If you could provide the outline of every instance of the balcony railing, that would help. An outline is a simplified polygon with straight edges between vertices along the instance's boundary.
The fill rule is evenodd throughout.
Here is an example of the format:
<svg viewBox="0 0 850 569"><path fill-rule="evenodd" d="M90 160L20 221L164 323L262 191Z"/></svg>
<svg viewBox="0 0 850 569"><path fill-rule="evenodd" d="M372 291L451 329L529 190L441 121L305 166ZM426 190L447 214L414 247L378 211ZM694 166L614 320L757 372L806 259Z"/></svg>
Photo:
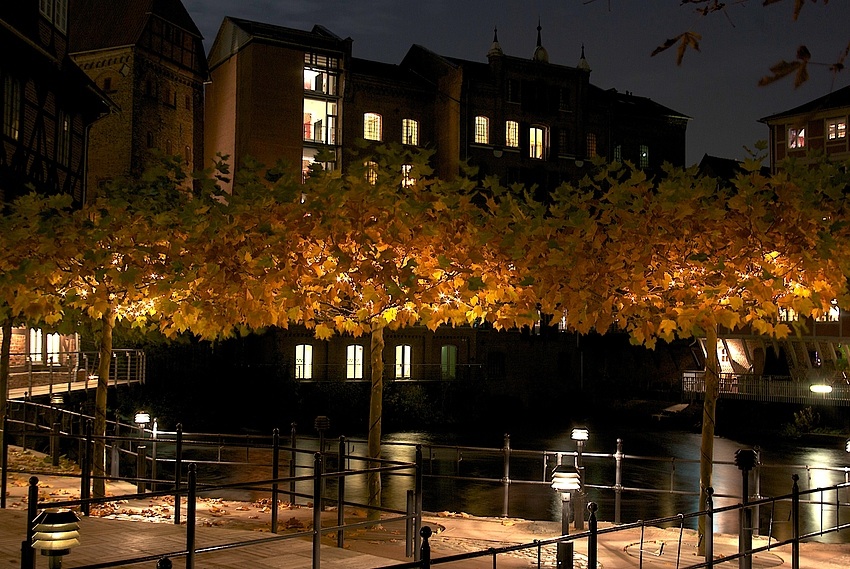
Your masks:
<svg viewBox="0 0 850 569"><path fill-rule="evenodd" d="M754 400L769 402L784 402L810 404L850 405L850 384L840 373L818 378L811 378L804 381L785 376L721 373L719 377L719 394L721 398ZM684 371L682 377L682 389L685 394L705 394L705 371ZM812 386L827 386L820 390Z"/></svg>

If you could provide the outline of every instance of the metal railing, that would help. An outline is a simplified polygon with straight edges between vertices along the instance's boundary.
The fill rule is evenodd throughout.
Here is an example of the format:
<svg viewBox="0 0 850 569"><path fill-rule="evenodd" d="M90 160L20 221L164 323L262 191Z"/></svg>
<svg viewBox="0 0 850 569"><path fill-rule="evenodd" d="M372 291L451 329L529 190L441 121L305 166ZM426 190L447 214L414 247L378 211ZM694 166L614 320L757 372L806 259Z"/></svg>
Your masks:
<svg viewBox="0 0 850 569"><path fill-rule="evenodd" d="M10 357L9 389L8 398L13 399L96 388L100 356L98 352L56 352L33 358L29 353L13 353ZM109 385L144 383L146 370L145 351L136 349L112 350L112 358L108 379Z"/></svg>
<svg viewBox="0 0 850 569"><path fill-rule="evenodd" d="M721 398L793 403L850 406L850 385L841 374L816 380L800 381L789 376L777 376L752 374L720 373L719 378L719 394ZM705 371L685 371L682 375L682 389L685 396L705 395ZM813 384L828 386L828 390L821 392L812 392Z"/></svg>

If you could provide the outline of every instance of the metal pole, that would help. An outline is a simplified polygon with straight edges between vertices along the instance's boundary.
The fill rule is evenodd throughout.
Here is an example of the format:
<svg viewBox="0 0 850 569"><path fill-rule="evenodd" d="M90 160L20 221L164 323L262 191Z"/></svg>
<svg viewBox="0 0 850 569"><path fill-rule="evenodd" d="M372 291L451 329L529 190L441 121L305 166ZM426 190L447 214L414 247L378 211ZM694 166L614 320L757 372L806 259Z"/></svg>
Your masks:
<svg viewBox="0 0 850 569"><path fill-rule="evenodd" d="M59 466L60 450L60 440L59 440L61 429L61 424L58 422L53 422L51 430L50 441L50 449L52 466Z"/></svg>
<svg viewBox="0 0 850 569"><path fill-rule="evenodd" d="M575 529L580 530L584 530L584 508L583 508L585 481L585 474L582 457L582 453L584 442L583 440L576 440L577 446L576 465L579 476L580 486L575 495L576 500L574 522Z"/></svg>
<svg viewBox="0 0 850 569"><path fill-rule="evenodd" d="M38 510L38 478L33 476L29 479L26 530L26 540L22 543L21 552L21 569L35 569L35 556L32 547L32 540L34 532L34 528L32 522L36 518Z"/></svg>
<svg viewBox="0 0 850 569"><path fill-rule="evenodd" d="M146 478L146 446L139 444L137 447L137 464L136 468L137 480L137 493L141 494L146 492L146 483L144 479Z"/></svg>
<svg viewBox="0 0 850 569"><path fill-rule="evenodd" d="M289 502L293 507L296 503L296 485L294 480L293 480L296 475L297 466L296 437L296 423L292 422L291 425L291 430L290 445L291 449L290 454L289 475L291 479L290 482L290 497Z"/></svg>
<svg viewBox="0 0 850 569"><path fill-rule="evenodd" d="M421 561L421 569L430 569L431 563L431 553L429 539L433 533L429 526L423 526L420 531L419 534L422 539L422 544L419 550L418 561Z"/></svg>
<svg viewBox="0 0 850 569"><path fill-rule="evenodd" d="M321 565L321 540L322 482L323 462L321 452L316 452L314 456L313 495L313 525L312 548L312 569L319 569Z"/></svg>
<svg viewBox="0 0 850 569"><path fill-rule="evenodd" d="M182 482L182 454L183 432L182 423L178 423L176 427L175 458L175 471L174 475L175 483L174 488L175 492L174 507L174 521L175 525L180 525L181 511L181 503L180 490Z"/></svg>
<svg viewBox="0 0 850 569"><path fill-rule="evenodd" d="M3 421L2 446L0 457L0 509L6 509L6 495L8 479L8 470L9 424L8 410Z"/></svg>
<svg viewBox="0 0 850 569"><path fill-rule="evenodd" d="M622 450L623 446L623 440L619 438L617 440L617 447L615 455L615 500L614 521L615 525L621 523L621 512L622 490L622 463L624 455Z"/></svg>
<svg viewBox="0 0 850 569"><path fill-rule="evenodd" d="M273 456L272 457L272 478L274 481L272 484L272 491L271 532L277 534L278 516L278 491L279 465L279 452L280 448L279 433L279 429L275 428L272 435Z"/></svg>
<svg viewBox="0 0 850 569"><path fill-rule="evenodd" d="M714 564L713 547L713 533L714 523L713 500L712 498L714 490L711 486L706 489L707 516L707 520L704 538L706 540L705 547L705 558L706 566L708 569L712 568Z"/></svg>
<svg viewBox="0 0 850 569"><path fill-rule="evenodd" d="M511 454L510 439L510 435L506 433L504 437L503 453L504 457L503 474L502 480L503 486L503 500L502 517L508 518L509 513L509 492L511 480L510 479L510 458Z"/></svg>
<svg viewBox="0 0 850 569"><path fill-rule="evenodd" d="M88 516L90 512L91 484L91 470L92 466L91 462L93 449L92 447L93 443L93 425L91 419L87 419L85 425L85 438L81 477L81 499L83 502L81 505L81 510L84 515Z"/></svg>
<svg viewBox="0 0 850 569"><path fill-rule="evenodd" d="M340 528L337 533L337 548L344 548L344 531L343 527L345 523L345 508L344 504L345 498L345 475L343 474L345 470L345 462L346 440L344 436L339 436L338 459L338 466L337 471L342 474L338 478L338 497L337 520L337 524Z"/></svg>
<svg viewBox="0 0 850 569"><path fill-rule="evenodd" d="M594 502L590 502L587 507L590 513L589 520L588 554L588 568L595 569L597 566L597 551L598 543L597 539L598 527L597 515L598 505Z"/></svg>
<svg viewBox="0 0 850 569"><path fill-rule="evenodd" d="M406 493L406 513L408 517L405 523L405 557L411 557L414 553L413 535L414 531L414 519L413 519L415 507L414 494L414 490L408 489Z"/></svg>
<svg viewBox="0 0 850 569"><path fill-rule="evenodd" d="M799 476L793 473L792 478L793 483L792 488L792 501L791 505L792 509L791 513L792 517L792 569L799 569L800 540L799 511L799 506L800 496L798 482Z"/></svg>
<svg viewBox="0 0 850 569"><path fill-rule="evenodd" d="M187 545L186 569L194 569L195 541L196 502L197 467L195 463L191 463L188 468L187 514L187 529L186 533Z"/></svg>
<svg viewBox="0 0 850 569"><path fill-rule="evenodd" d="M761 500L760 487L760 468L761 464L760 455L760 448L756 445L753 450L756 452L756 461L754 471L754 496L757 501ZM751 524L753 534L757 537L760 535L760 507L758 503L752 507L752 518L755 523Z"/></svg>
<svg viewBox="0 0 850 569"><path fill-rule="evenodd" d="M423 497L423 460L421 444L415 446L415 486L414 490L415 500L414 535L415 544L414 551L416 556L414 560L419 561L422 549L421 544L421 539L425 530L422 525ZM430 556L430 545L428 550ZM431 536L429 527L429 531L428 535Z"/></svg>
<svg viewBox="0 0 850 569"><path fill-rule="evenodd" d="M573 542L566 542L560 541L557 543L556 564L557 569L572 569L574 557L574 546ZM569 522L571 510L571 491L561 491L562 501L561 526L561 533L563 537L569 535ZM576 519L580 516L576 514Z"/></svg>
<svg viewBox="0 0 850 569"><path fill-rule="evenodd" d="M752 558L751 554L752 546L751 530L752 526L751 511L747 506L748 502L748 483L749 473L747 469L742 469L742 504L740 520L739 553L744 553L739 559L739 569L752 569Z"/></svg>

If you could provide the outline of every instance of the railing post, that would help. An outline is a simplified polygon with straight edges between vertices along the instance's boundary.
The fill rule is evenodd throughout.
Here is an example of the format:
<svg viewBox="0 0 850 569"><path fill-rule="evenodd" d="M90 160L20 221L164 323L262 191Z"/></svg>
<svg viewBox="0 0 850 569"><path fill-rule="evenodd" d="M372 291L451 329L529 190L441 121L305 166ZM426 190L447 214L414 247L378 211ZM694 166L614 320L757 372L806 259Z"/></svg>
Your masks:
<svg viewBox="0 0 850 569"><path fill-rule="evenodd" d="M146 450L146 446L141 444L137 446L137 463L136 467L137 483L137 493L141 494L146 492L146 483L144 479L146 478L146 463L147 459Z"/></svg>
<svg viewBox="0 0 850 569"><path fill-rule="evenodd" d="M297 470L297 454L296 445L297 441L296 434L296 423L291 423L290 446L291 447L290 456L289 473L290 479L290 497L289 502L293 507L296 503L296 484L294 480Z"/></svg>
<svg viewBox="0 0 850 569"><path fill-rule="evenodd" d="M186 547L187 551L186 564L186 569L194 569L195 541L196 502L197 467L195 463L191 463L188 468L187 513Z"/></svg>
<svg viewBox="0 0 850 569"><path fill-rule="evenodd" d="M423 495L423 461L421 444L416 445L415 462L415 480L414 497L415 503L414 508L415 512L414 523L414 533L415 545L414 550L416 555L415 560L420 561L419 555L421 551L420 544L424 529L422 525ZM428 550L430 556L430 545ZM430 527L428 534L430 537Z"/></svg>
<svg viewBox="0 0 850 569"><path fill-rule="evenodd" d="M509 499L510 477L510 458L511 454L510 439L510 435L506 433L504 436L503 455L503 475L502 479L503 487L503 500L502 517L508 518L509 513Z"/></svg>
<svg viewBox="0 0 850 569"><path fill-rule="evenodd" d="M414 517L415 505L414 490L408 489L406 492L406 512L407 518L405 524L405 557L411 557L414 553L414 541L413 537L414 529Z"/></svg>
<svg viewBox="0 0 850 569"><path fill-rule="evenodd" d="M32 547L32 539L34 534L32 521L36 518L38 510L38 478L34 476L29 478L26 530L26 539L21 545L21 569L35 569L35 556Z"/></svg>
<svg viewBox="0 0 850 569"><path fill-rule="evenodd" d="M93 427L91 419L87 419L85 423L85 436L81 466L81 500L83 501L81 505L81 511L84 515L88 516L90 512L91 484L91 465L93 437L92 435Z"/></svg>
<svg viewBox="0 0 850 569"><path fill-rule="evenodd" d="M623 452L623 442L621 438L618 438L615 456L615 485L614 489L615 493L614 518L614 523L617 524L621 523L622 480L622 463L624 455Z"/></svg>
<svg viewBox="0 0 850 569"><path fill-rule="evenodd" d="M704 534L705 544L705 554L706 568L711 569L714 564L713 546L714 528L714 523L713 500L712 498L714 490L711 486L706 489L707 518L706 523L706 529Z"/></svg>
<svg viewBox="0 0 850 569"><path fill-rule="evenodd" d="M792 475L792 489L791 515L792 523L792 569L799 569L800 539L799 511L800 495L798 483L799 477L796 473Z"/></svg>
<svg viewBox="0 0 850 569"><path fill-rule="evenodd" d="M273 452L272 461L272 478L274 481L272 484L272 498L271 502L272 506L271 515L271 532L276 534L278 522L278 491L279 465L279 452L280 448L279 439L279 429L275 428L272 435L272 447Z"/></svg>
<svg viewBox="0 0 850 569"><path fill-rule="evenodd" d="M50 444L51 462L53 467L59 466L60 450L60 440L59 440L61 428L61 424L58 422L53 422L51 427Z"/></svg>
<svg viewBox="0 0 850 569"><path fill-rule="evenodd" d="M319 569L321 565L321 534L322 490L322 481L323 463L321 451L314 455L313 495L313 525L312 548L312 569Z"/></svg>
<svg viewBox="0 0 850 569"><path fill-rule="evenodd" d="M338 478L338 497L337 520L337 524L340 528L337 533L337 548L344 548L344 529L342 529L345 523L345 508L344 504L345 498L345 462L346 440L344 436L339 436L338 459L338 467L337 469L340 474Z"/></svg>
<svg viewBox="0 0 850 569"><path fill-rule="evenodd" d="M431 563L431 553L429 539L433 533L429 526L423 526L419 533L422 539L422 544L419 550L419 559L416 560L421 562L420 567L423 569L430 569Z"/></svg>
<svg viewBox="0 0 850 569"><path fill-rule="evenodd" d="M594 502L589 502L587 508L590 513L588 525L589 527L588 547L587 552L588 559L587 568L594 569L597 567L597 549L598 545L597 541L598 535L598 524L597 515L598 505Z"/></svg>
<svg viewBox="0 0 850 569"><path fill-rule="evenodd" d="M175 483L174 487L175 491L174 506L174 521L175 525L179 525L181 516L181 503L180 490L182 482L182 454L183 432L182 423L177 423L176 428L175 455L175 472L174 477Z"/></svg>
<svg viewBox="0 0 850 569"><path fill-rule="evenodd" d="M8 450L10 437L8 432L9 428L9 415L7 411L3 421L2 446L0 458L0 509L6 509L6 494L8 479Z"/></svg>

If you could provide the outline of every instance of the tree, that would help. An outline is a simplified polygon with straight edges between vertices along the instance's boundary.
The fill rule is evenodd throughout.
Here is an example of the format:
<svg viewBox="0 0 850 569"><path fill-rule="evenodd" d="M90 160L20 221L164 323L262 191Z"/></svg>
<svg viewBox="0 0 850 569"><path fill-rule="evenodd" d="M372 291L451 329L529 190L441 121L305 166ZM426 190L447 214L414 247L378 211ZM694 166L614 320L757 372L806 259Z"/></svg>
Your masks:
<svg viewBox="0 0 850 569"><path fill-rule="evenodd" d="M178 290L188 250L181 243L182 228L192 223L191 194L185 190L181 164L175 159L165 161L136 180L117 182L75 210L67 197L26 196L14 204L11 214L4 219L2 266L9 268L2 283L2 295L12 315L24 315L28 320L56 324L70 315L80 314L97 323L99 359L97 387L95 397L95 438L93 491L95 496L104 496L106 412L108 379L112 357L112 334L116 320L125 319L140 327L161 316L157 311L158 301Z"/></svg>
<svg viewBox="0 0 850 569"><path fill-rule="evenodd" d="M836 303L843 308L850 306L848 290L848 189L850 182L846 169L822 161L816 168L788 163L784 171L768 178L760 174L755 161L726 188L714 180L697 176L695 168L685 170L668 168L664 179L654 184L640 172L615 164L601 166L598 176L585 179L580 187L564 186L554 193L544 237L557 245L548 253L523 268L536 276L543 311L564 315L568 325L580 331L619 329L629 332L634 342L653 347L656 341L695 336L707 338L706 386L702 430L700 477L700 510L706 507L706 490L711 484L715 407L718 394L717 331L741 329L776 338L787 337L803 324L782 322L778 314L794 312L804 318L825 315Z"/></svg>

